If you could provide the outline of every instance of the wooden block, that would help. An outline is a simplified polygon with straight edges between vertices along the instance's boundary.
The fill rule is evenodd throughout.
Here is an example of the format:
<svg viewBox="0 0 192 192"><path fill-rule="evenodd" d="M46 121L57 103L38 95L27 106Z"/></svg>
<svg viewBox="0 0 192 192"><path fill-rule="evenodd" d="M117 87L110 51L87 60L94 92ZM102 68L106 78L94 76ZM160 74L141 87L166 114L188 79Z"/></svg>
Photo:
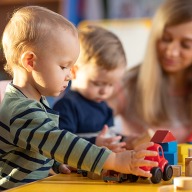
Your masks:
<svg viewBox="0 0 192 192"><path fill-rule="evenodd" d="M192 157L188 157L186 158L185 159L185 176L192 176Z"/></svg>
<svg viewBox="0 0 192 192"><path fill-rule="evenodd" d="M173 153L169 152L171 153L167 152L164 152L164 156L166 160L167 159L170 165L177 165L178 163L178 157L177 154L178 156L177 152Z"/></svg>
<svg viewBox="0 0 192 192"><path fill-rule="evenodd" d="M180 165L172 165L173 171L173 175L174 177L178 177L182 175L182 166Z"/></svg>
<svg viewBox="0 0 192 192"><path fill-rule="evenodd" d="M189 148L188 151L188 157L192 157L192 148Z"/></svg>
<svg viewBox="0 0 192 192"><path fill-rule="evenodd" d="M192 189L192 178L190 177L178 177L174 178L174 185L177 189L190 190Z"/></svg>
<svg viewBox="0 0 192 192"><path fill-rule="evenodd" d="M167 143L172 141L176 141L176 139L173 135L169 130L157 130L154 135L151 139L151 141L155 142L156 143Z"/></svg>
<svg viewBox="0 0 192 192"><path fill-rule="evenodd" d="M176 149L178 148L177 145L178 145L177 141L170 141L172 142L162 143L158 143L163 147L163 151L165 152L172 153L177 153L178 150Z"/></svg>
<svg viewBox="0 0 192 192"><path fill-rule="evenodd" d="M192 144L181 143L183 144L178 144L178 153L184 155L188 155L188 149L192 147Z"/></svg>

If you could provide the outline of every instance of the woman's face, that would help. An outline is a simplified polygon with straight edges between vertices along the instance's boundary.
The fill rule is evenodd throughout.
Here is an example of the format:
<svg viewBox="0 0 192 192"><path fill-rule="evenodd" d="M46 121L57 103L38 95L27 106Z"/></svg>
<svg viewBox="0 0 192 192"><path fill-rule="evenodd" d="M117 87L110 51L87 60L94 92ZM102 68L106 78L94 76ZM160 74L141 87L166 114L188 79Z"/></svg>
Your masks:
<svg viewBox="0 0 192 192"><path fill-rule="evenodd" d="M157 43L157 50L158 58L163 69L165 71L168 73L177 73L183 71L187 68L192 64L192 21L174 26L167 27L164 31L162 37Z"/></svg>

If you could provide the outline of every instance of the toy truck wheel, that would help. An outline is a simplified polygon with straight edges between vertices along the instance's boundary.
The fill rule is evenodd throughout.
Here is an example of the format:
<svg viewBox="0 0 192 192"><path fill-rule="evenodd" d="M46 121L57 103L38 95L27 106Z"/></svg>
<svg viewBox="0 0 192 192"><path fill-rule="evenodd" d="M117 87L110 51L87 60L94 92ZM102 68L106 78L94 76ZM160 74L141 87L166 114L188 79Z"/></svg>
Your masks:
<svg viewBox="0 0 192 192"><path fill-rule="evenodd" d="M170 180L171 179L173 175L173 171L172 166L167 164L164 168L163 176L163 180L166 181Z"/></svg>
<svg viewBox="0 0 192 192"><path fill-rule="evenodd" d="M120 178L118 182L118 183L122 183L124 181L123 178Z"/></svg>
<svg viewBox="0 0 192 192"><path fill-rule="evenodd" d="M136 182L137 181L139 177L135 175L131 174L128 174L128 180L131 182Z"/></svg>
<svg viewBox="0 0 192 192"><path fill-rule="evenodd" d="M86 176L87 178L88 172L83 170L82 173L82 174L85 178Z"/></svg>
<svg viewBox="0 0 192 192"><path fill-rule="evenodd" d="M161 169L158 167L153 167L150 172L151 172L152 175L151 180L152 183L156 184L160 182L162 178L162 174L163 176Z"/></svg>

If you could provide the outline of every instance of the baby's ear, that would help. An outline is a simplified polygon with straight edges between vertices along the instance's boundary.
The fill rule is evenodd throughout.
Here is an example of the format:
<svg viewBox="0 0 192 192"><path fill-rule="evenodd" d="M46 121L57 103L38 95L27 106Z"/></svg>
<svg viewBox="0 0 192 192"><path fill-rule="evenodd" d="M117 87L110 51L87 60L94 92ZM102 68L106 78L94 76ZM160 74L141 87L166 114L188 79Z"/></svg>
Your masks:
<svg viewBox="0 0 192 192"><path fill-rule="evenodd" d="M73 79L77 78L76 77L76 73L78 69L78 66L76 65L74 65L71 69L72 80Z"/></svg>
<svg viewBox="0 0 192 192"><path fill-rule="evenodd" d="M27 51L23 53L21 57L21 63L24 68L29 72L31 72L33 69L36 62L36 55L34 53L30 51Z"/></svg>

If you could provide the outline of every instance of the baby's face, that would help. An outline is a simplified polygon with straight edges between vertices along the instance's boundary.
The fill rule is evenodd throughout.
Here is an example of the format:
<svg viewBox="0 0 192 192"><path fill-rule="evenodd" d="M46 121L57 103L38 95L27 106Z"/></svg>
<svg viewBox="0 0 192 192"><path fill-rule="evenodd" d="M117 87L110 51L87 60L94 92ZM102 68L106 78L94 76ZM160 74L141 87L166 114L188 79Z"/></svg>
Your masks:
<svg viewBox="0 0 192 192"><path fill-rule="evenodd" d="M86 65L88 66L80 67L78 70L76 76L76 81L80 83L79 84L78 89L83 96L88 99L97 102L99 102L107 100L112 94L113 93L115 84L119 81L120 81L125 70L125 67L121 66L116 68L116 69L109 71L106 70L96 66L90 65Z"/></svg>
<svg viewBox="0 0 192 192"><path fill-rule="evenodd" d="M39 53L37 57L37 61L35 70L33 74L34 80L35 78L36 88L42 95L49 96L57 96L67 88L68 83L71 78L71 69L78 57L79 53L79 43L77 34L73 34L72 32L68 30L58 29L54 29L51 36L48 40L46 44L43 48L42 52Z"/></svg>

